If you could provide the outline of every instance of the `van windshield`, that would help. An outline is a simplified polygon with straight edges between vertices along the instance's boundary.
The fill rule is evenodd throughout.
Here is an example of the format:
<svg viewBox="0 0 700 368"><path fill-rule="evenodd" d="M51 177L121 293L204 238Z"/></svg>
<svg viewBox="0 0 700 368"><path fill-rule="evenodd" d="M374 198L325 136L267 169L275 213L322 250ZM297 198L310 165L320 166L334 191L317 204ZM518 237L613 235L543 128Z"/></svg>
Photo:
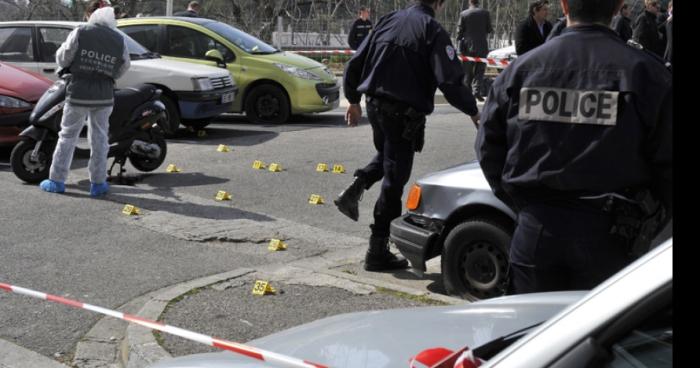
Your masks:
<svg viewBox="0 0 700 368"><path fill-rule="evenodd" d="M226 24L219 22L210 22L202 25L225 38L247 53L256 54L273 54L281 51L271 46L253 36L246 33Z"/></svg>

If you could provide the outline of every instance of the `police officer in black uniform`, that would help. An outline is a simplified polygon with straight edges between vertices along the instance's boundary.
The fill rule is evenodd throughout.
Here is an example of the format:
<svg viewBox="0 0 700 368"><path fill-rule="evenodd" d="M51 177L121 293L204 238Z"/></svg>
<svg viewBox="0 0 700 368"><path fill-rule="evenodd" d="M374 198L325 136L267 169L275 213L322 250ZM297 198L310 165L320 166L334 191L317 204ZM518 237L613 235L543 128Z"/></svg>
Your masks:
<svg viewBox="0 0 700 368"><path fill-rule="evenodd" d="M348 35L348 43L351 49L356 50L370 33L373 26L371 21L369 18L369 9L366 7L361 7L358 12L359 17L353 23L350 31Z"/></svg>
<svg viewBox="0 0 700 368"><path fill-rule="evenodd" d="M647 52L628 46L608 27L612 17L622 6L624 0L560 0L569 24L560 36L516 60L496 79L484 109L476 143L477 154L483 171L495 194L518 211L517 225L511 244L511 292L520 293L562 290L591 289L629 263L629 242L619 230L627 226L619 209L641 208L640 193L650 193L670 213L672 202L672 96L671 75L661 59Z"/></svg>
<svg viewBox="0 0 700 368"><path fill-rule="evenodd" d="M401 214L401 199L404 187L410 176L415 151L421 151L426 115L432 114L434 97L437 86L442 90L449 103L471 116L474 124L478 124L479 112L471 91L462 84L464 73L457 54L448 34L434 17L437 10L443 7L443 0L423 0L405 9L391 13L381 18L369 39L362 44L346 67L344 82L345 95L350 103L345 117L349 126L356 126L362 115L360 104L362 94L366 95L367 114L373 130L373 139L377 154L365 168L356 171L353 183L334 201L341 212L357 222L358 216L358 203L364 190L383 179L381 192L374 209L374 223L371 227L370 245L365 260L365 269L371 271L407 268L408 264L406 260L392 254L388 247L390 222Z"/></svg>

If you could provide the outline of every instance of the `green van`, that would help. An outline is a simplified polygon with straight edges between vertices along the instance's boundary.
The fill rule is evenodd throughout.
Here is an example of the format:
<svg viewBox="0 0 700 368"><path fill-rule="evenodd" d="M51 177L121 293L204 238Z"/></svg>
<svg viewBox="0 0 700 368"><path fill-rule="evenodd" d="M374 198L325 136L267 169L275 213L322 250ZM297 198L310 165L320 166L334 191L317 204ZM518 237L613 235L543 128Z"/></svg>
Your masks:
<svg viewBox="0 0 700 368"><path fill-rule="evenodd" d="M281 51L248 34L222 22L203 18L169 17L124 18L118 21L119 28L148 49L165 57L187 62L223 67L228 69L240 91L235 97L231 112L238 113L245 112L250 122L284 124L292 114L330 111L339 105L340 87L333 73L322 64L302 56Z"/></svg>

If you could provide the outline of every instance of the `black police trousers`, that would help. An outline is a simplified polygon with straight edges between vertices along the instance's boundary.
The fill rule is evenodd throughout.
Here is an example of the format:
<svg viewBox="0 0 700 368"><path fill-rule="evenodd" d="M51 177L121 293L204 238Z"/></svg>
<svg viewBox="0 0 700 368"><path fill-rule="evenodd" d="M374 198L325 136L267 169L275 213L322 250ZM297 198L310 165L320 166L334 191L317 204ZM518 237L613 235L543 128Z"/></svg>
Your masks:
<svg viewBox="0 0 700 368"><path fill-rule="evenodd" d="M374 224L370 226L373 237L389 237L390 222L401 215L402 209L402 196L405 185L410 178L414 156L413 142L403 137L404 123L405 118L381 112L381 102L378 107L368 103L366 108L368 117L373 131L373 140L377 153L367 166L355 172L355 176L362 177L366 182L366 189L370 188L373 184L383 179L380 194L374 208Z"/></svg>
<svg viewBox="0 0 700 368"><path fill-rule="evenodd" d="M468 61L462 63L465 74L463 83L467 88L471 88L472 92L474 96L479 96L484 97L486 92L483 89L483 84L485 73L486 68L486 64Z"/></svg>
<svg viewBox="0 0 700 368"><path fill-rule="evenodd" d="M517 225L511 244L510 255L510 283L509 292L516 294L552 291L575 290L590 290L626 266L631 260L623 240L617 236L609 234L614 218L613 214L596 209L583 207L579 208L537 204L525 206L518 214Z"/></svg>

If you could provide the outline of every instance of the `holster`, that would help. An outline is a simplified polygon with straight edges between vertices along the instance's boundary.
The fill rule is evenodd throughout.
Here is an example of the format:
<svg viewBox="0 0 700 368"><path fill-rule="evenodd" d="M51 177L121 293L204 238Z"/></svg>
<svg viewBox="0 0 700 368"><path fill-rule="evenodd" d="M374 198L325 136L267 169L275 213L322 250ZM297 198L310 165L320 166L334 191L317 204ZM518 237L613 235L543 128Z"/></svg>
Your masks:
<svg viewBox="0 0 700 368"><path fill-rule="evenodd" d="M653 240L662 229L667 219L667 214L662 204L654 198L649 190L640 190L634 196L634 202L630 202L622 200L615 200L612 210L615 217L615 222L610 231L611 234L619 236L625 240L630 256L637 258L649 251Z"/></svg>
<svg viewBox="0 0 700 368"><path fill-rule="evenodd" d="M404 126L402 137L407 140L412 142L414 152L421 152L424 145L424 131L426 120L426 115L417 111L412 107L403 103L388 101L383 99L379 99L375 97L368 97L366 102L375 106L382 113L396 119L397 118L403 122Z"/></svg>

